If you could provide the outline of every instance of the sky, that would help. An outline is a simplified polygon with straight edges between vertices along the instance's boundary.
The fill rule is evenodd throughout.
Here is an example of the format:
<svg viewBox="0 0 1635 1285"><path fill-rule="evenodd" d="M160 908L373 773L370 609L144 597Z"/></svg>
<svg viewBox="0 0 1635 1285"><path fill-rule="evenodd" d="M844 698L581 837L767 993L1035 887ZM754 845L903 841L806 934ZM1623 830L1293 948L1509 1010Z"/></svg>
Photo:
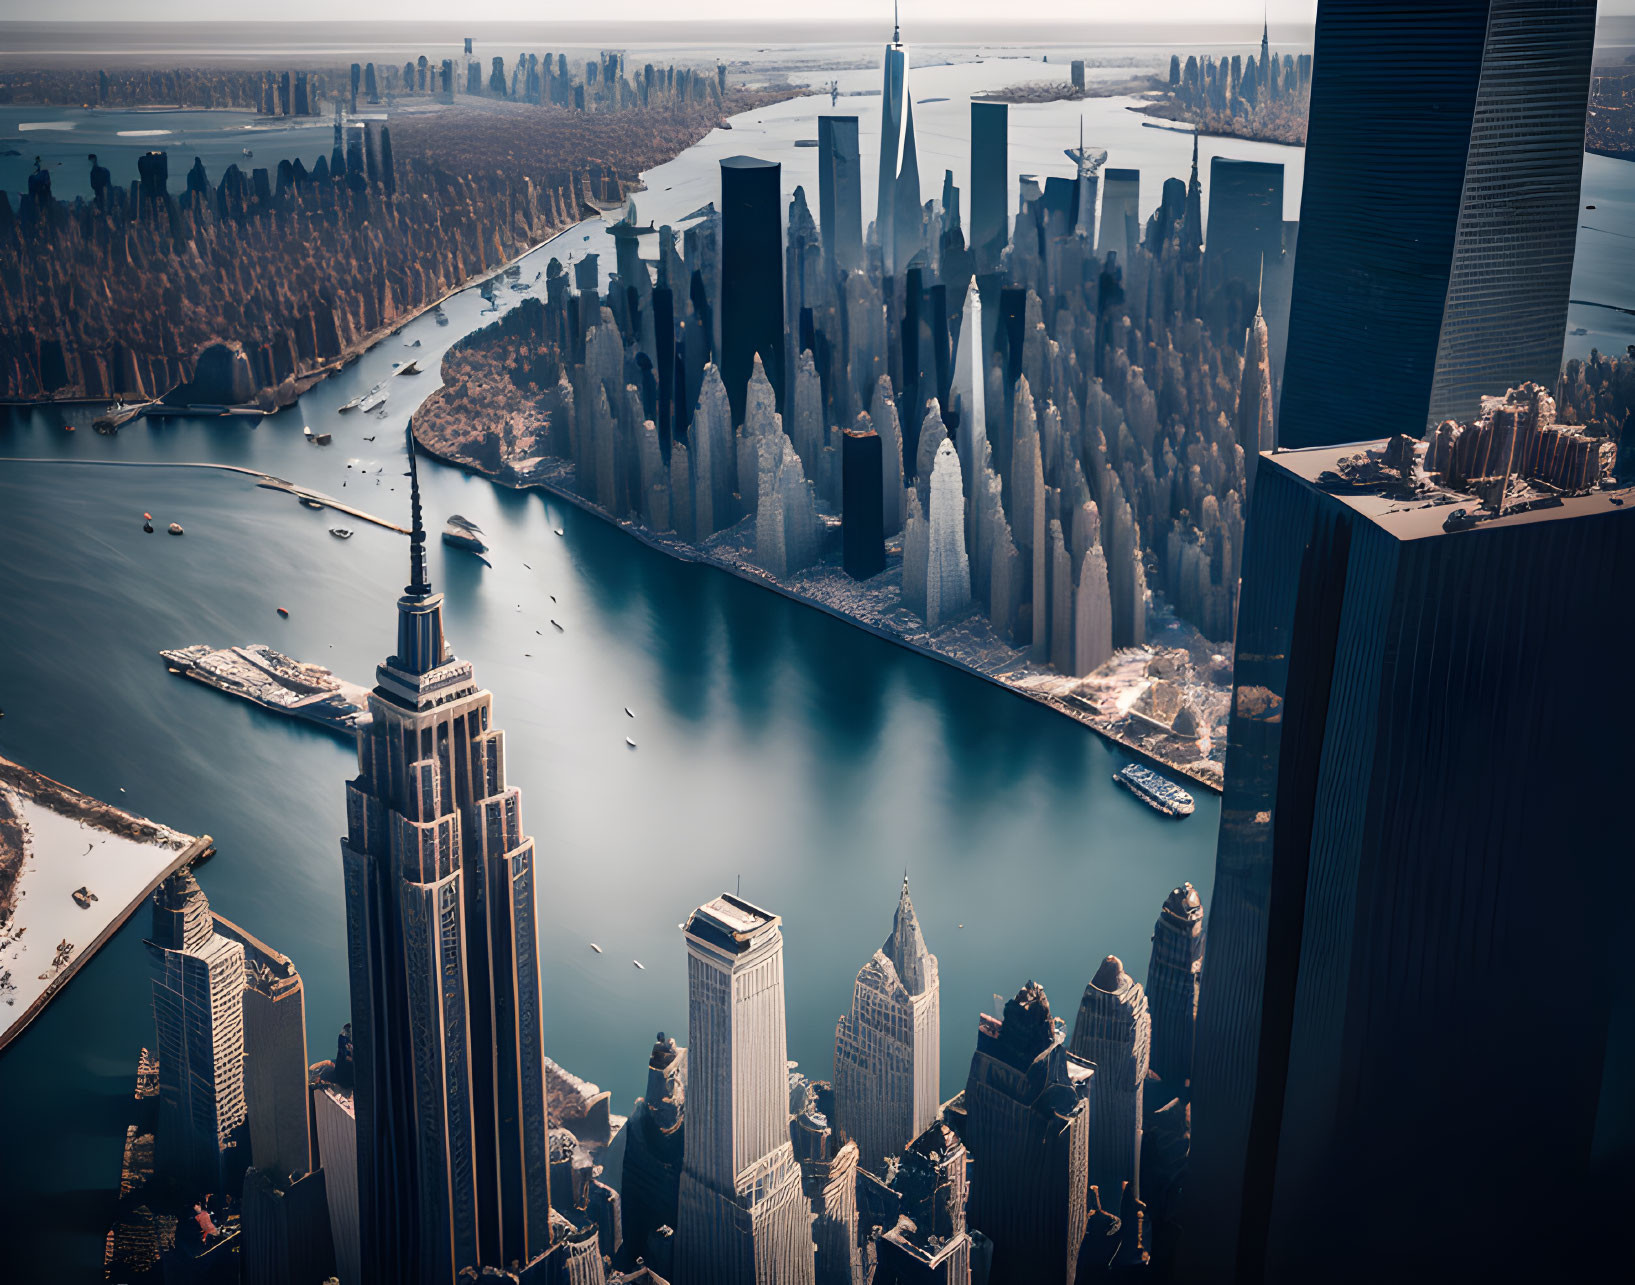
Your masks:
<svg viewBox="0 0 1635 1285"><path fill-rule="evenodd" d="M236 14L224 12L220 0L144 0L138 7L127 0L60 0L39 9L20 0L0 0L0 17L13 20L82 21L180 20L222 22L238 18L263 22L279 18L287 21L456 18L474 21L549 21L552 15L583 22L591 14L548 14L537 0L468 0L453 14L447 0L350 0L339 10L332 0L279 0L276 13L262 7ZM1264 11L1262 0L1070 0L1030 0L1006 9L1004 20L995 22L995 0L902 0L902 24L911 31L916 18L953 23L1049 22L1074 24L1207 20L1214 23L1258 20ZM652 19L674 21L677 16L676 0L597 0L595 17L609 21ZM697 20L766 20L766 0L689 0L686 17ZM824 0L822 17L838 21L889 20L889 0ZM1315 12L1316 0L1269 0L1271 21L1309 24ZM811 11L798 16L810 22Z"/></svg>

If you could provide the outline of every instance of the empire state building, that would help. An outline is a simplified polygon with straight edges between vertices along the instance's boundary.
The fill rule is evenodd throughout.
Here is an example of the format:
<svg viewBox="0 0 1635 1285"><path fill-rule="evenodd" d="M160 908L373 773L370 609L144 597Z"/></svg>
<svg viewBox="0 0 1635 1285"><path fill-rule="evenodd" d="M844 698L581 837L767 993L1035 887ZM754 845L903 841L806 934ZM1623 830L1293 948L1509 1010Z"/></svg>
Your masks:
<svg viewBox="0 0 1635 1285"><path fill-rule="evenodd" d="M409 438L412 514L410 583L398 601L397 652L379 667L369 702L373 721L358 735L359 773L347 786L347 834L342 843L355 1066L360 1234L366 1283L449 1285L464 1268L526 1266L550 1247L549 1154L535 914L535 848L521 828L519 792L505 784L503 735L491 721L491 695L476 684L471 665L453 656L444 638L440 596L429 585L413 438Z"/></svg>

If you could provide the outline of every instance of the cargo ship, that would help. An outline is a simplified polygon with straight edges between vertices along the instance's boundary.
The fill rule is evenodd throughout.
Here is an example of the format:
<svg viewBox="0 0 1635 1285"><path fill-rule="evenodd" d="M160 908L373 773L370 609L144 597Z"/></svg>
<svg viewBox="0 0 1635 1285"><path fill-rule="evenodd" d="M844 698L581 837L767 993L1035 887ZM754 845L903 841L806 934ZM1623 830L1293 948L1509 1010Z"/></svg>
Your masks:
<svg viewBox="0 0 1635 1285"><path fill-rule="evenodd" d="M1190 793L1147 767L1137 764L1130 764L1114 775L1113 780L1149 806L1160 812L1173 817L1189 816L1194 811L1194 800Z"/></svg>
<svg viewBox="0 0 1635 1285"><path fill-rule="evenodd" d="M202 644L159 652L172 671L221 690L269 710L307 720L351 739L369 719L367 689L340 679L325 667L297 661L261 643L218 649Z"/></svg>

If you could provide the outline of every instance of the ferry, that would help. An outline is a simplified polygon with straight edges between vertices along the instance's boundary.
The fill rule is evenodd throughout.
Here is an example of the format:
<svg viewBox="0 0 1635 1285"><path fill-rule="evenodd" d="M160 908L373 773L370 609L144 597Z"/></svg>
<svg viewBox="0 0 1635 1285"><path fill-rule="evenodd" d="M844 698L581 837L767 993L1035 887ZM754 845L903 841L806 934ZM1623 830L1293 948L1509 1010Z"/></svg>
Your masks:
<svg viewBox="0 0 1635 1285"><path fill-rule="evenodd" d="M356 410L360 407L365 395L360 395L351 399L338 407L338 413L344 413Z"/></svg>
<svg viewBox="0 0 1635 1285"><path fill-rule="evenodd" d="M1173 817L1189 816L1194 810L1194 800L1190 793L1149 768L1139 764L1130 764L1114 775L1113 780L1149 806L1160 812Z"/></svg>
<svg viewBox="0 0 1635 1285"><path fill-rule="evenodd" d="M362 400L359 405L359 409L366 413L372 411L381 406L386 402L388 395L382 384L377 384Z"/></svg>

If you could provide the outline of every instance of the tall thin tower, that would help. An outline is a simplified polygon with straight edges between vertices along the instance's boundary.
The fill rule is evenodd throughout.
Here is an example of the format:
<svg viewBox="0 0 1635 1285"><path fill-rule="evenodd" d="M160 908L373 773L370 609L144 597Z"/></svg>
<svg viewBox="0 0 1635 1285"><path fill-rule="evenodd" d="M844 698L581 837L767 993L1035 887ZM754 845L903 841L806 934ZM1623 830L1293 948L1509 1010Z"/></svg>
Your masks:
<svg viewBox="0 0 1635 1285"><path fill-rule="evenodd" d="M684 930L688 956L689 1020L687 1118L675 1253L676 1285L814 1285L814 1257L809 1210L791 1140L780 918L732 894L723 894L692 912Z"/></svg>
<svg viewBox="0 0 1635 1285"><path fill-rule="evenodd" d="M876 225L885 272L889 275L903 271L919 243L920 195L917 153L908 85L909 59L906 45L901 42L895 7L893 39L884 51L881 137Z"/></svg>
<svg viewBox="0 0 1635 1285"><path fill-rule="evenodd" d="M366 1281L445 1283L465 1268L529 1262L550 1247L549 1171L532 840L521 832L519 793L505 784L503 735L491 722L491 695L476 685L471 665L452 656L442 632L441 599L428 582L413 437L409 441L413 517L410 582L399 601L397 653L377 668L371 723L359 736L359 774L347 786L348 836L342 841L355 1065L360 1233Z"/></svg>

